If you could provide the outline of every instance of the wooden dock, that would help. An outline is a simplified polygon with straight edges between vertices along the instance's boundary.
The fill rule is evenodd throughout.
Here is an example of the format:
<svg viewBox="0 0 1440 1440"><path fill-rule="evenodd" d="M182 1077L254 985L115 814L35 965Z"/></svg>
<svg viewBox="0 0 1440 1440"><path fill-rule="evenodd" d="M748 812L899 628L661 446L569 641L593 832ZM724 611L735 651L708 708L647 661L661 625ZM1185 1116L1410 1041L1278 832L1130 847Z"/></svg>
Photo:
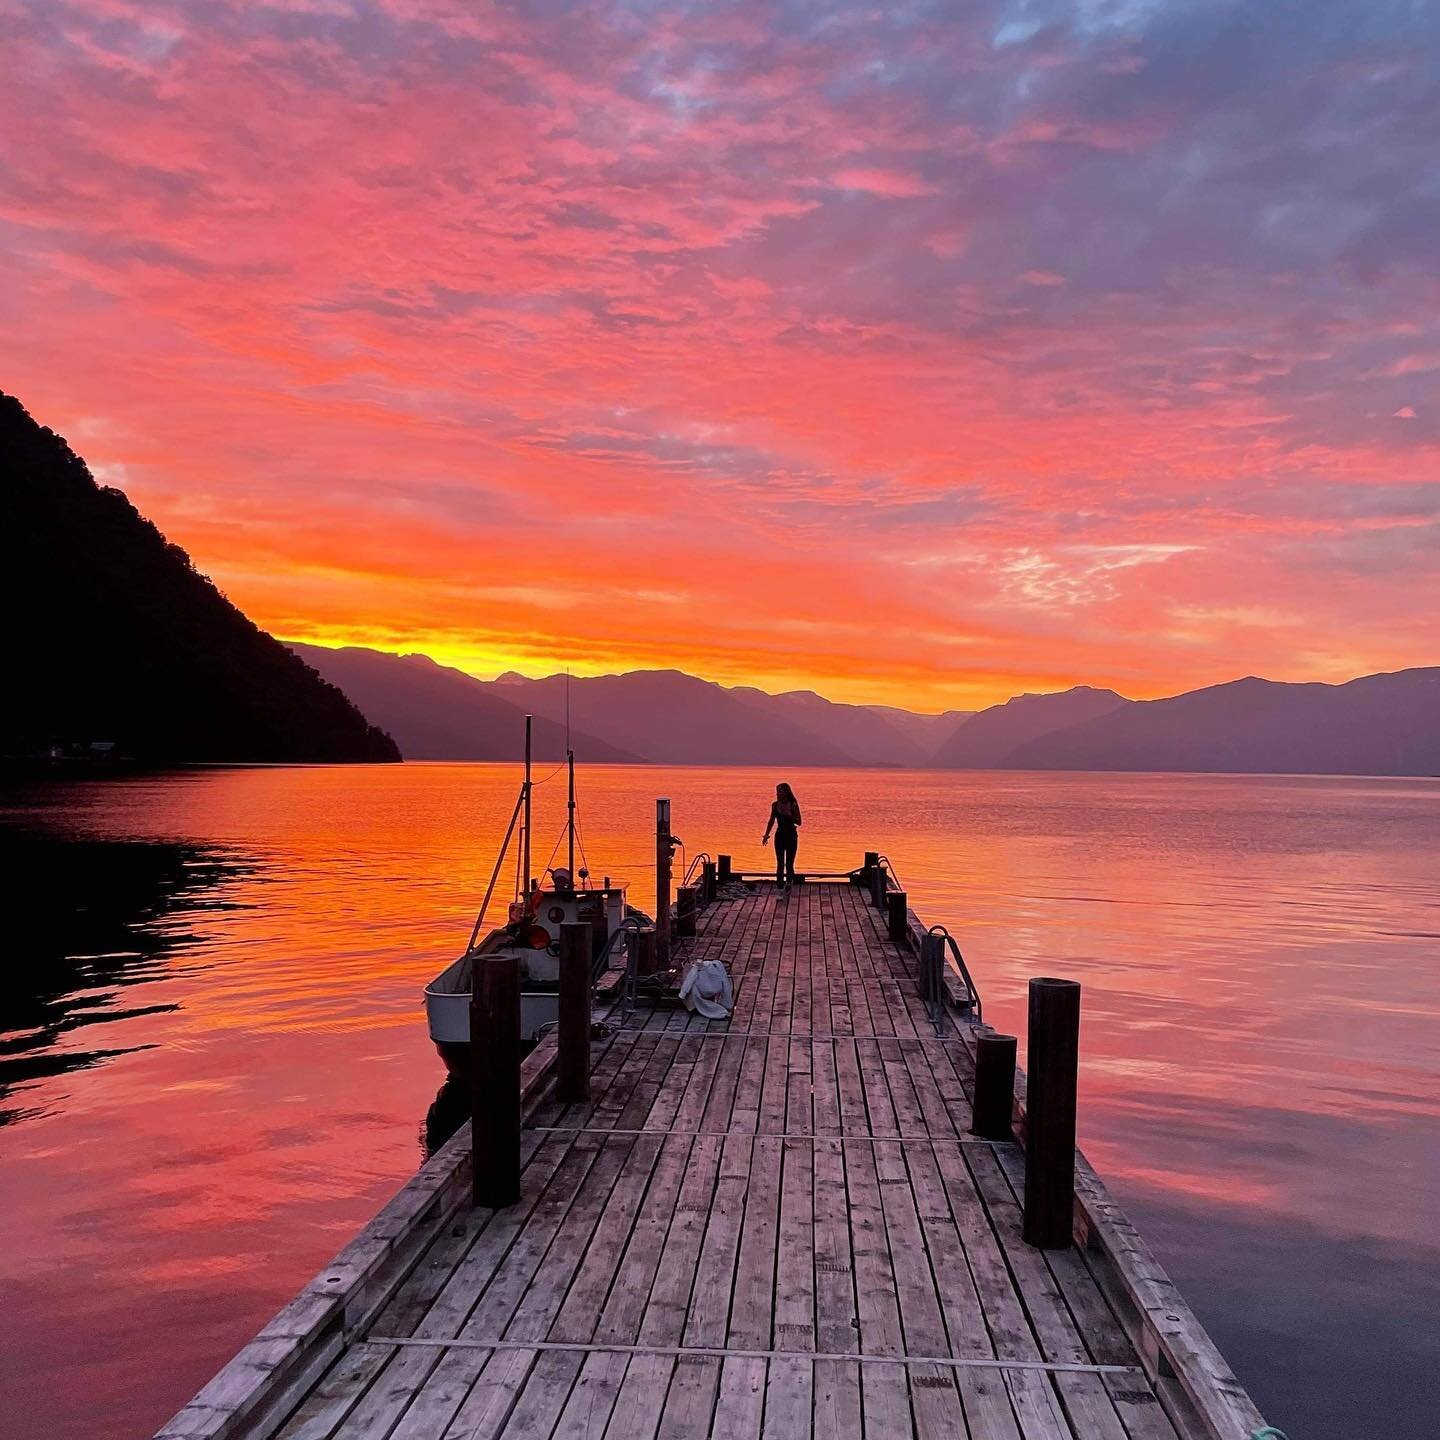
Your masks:
<svg viewBox="0 0 1440 1440"><path fill-rule="evenodd" d="M722 958L733 973L737 1007L729 1022L707 1022L680 1010L637 1010L594 1044L591 1100L564 1106L553 1099L551 1041L525 1061L522 1199L504 1210L471 1208L468 1126L431 1160L369 1227L159 1434L165 1440L277 1437L281 1440L553 1440L937 1436L989 1440L1248 1440L1264 1423L1185 1304L1082 1157L1076 1158L1076 1246L1039 1251L1021 1241L1024 1151L1016 1142L982 1142L969 1135L975 1025L951 1010L936 1025L921 1001L913 946L894 942L862 887L846 883L732 884L702 912L684 958Z"/></svg>

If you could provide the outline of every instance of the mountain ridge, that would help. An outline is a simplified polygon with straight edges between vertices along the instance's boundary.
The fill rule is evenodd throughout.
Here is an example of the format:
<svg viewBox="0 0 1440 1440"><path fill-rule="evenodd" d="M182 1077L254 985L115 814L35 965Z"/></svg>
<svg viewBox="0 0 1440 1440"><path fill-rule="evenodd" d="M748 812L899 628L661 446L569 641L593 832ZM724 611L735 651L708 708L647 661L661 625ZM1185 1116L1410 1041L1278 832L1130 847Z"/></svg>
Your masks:
<svg viewBox="0 0 1440 1440"><path fill-rule="evenodd" d="M0 717L0 754L29 761L68 747L102 745L144 763L398 761L394 742L365 719L343 694L247 617L117 489L101 486L65 439L37 422L17 398L0 391L0 510L6 522L8 554L0 573L0 597L15 626L6 649L10 697Z"/></svg>
<svg viewBox="0 0 1440 1440"><path fill-rule="evenodd" d="M1304 759L1317 697L1344 690L1352 743L1319 752L1320 763L1349 767L1315 773L1440 773L1440 755L1431 760L1425 737L1440 733L1440 668L1418 667L1390 675L1437 678L1434 686L1367 675L1342 683L1268 681L1255 676L1154 701L1134 701L1102 687L1080 686L1048 694L1024 694L967 717L962 711L928 716L887 707L850 706L801 690L772 695L753 687L729 687L673 669L631 671L596 677L524 677L512 671L490 682L450 671L474 690L501 697L517 711L530 708L540 722L563 723L568 705L575 731L651 763L801 765L906 765L919 769L1216 769L1215 758L1191 736L1189 756L1173 734L1166 749L1138 717L1181 715L1208 695L1228 693L1236 703L1227 755L1240 773L1311 773ZM1267 741L1250 698L1267 697L1276 714L1273 742ZM929 752L904 731L908 718L920 723L922 733L944 736ZM320 670L326 670L323 649L302 647ZM1406 718L1384 717L1385 706L1398 698ZM513 758L516 746L507 738L503 758ZM1354 718L1373 715L1369 731ZM1384 691L1389 699L1365 698Z"/></svg>

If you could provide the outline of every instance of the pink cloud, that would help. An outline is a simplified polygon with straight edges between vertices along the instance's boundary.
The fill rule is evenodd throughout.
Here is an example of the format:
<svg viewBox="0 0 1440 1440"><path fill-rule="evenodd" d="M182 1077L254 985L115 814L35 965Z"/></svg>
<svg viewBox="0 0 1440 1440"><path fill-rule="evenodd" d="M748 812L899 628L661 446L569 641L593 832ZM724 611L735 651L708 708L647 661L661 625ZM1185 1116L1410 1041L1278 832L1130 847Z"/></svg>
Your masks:
<svg viewBox="0 0 1440 1440"><path fill-rule="evenodd" d="M878 168L850 167L835 172L831 181L841 188L891 198L912 198L937 194L937 188L916 174Z"/></svg>

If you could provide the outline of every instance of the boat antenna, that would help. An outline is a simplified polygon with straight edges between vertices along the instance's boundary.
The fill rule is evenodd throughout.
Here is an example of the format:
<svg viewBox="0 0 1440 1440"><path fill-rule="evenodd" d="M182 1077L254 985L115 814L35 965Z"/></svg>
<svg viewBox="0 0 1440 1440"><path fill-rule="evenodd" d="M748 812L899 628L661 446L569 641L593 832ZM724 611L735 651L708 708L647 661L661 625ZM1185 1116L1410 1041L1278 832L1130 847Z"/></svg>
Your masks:
<svg viewBox="0 0 1440 1440"><path fill-rule="evenodd" d="M532 735L533 717L529 713L525 717L524 779L523 791L524 797L523 864L524 883L523 898L528 902L531 886L532 778Z"/></svg>

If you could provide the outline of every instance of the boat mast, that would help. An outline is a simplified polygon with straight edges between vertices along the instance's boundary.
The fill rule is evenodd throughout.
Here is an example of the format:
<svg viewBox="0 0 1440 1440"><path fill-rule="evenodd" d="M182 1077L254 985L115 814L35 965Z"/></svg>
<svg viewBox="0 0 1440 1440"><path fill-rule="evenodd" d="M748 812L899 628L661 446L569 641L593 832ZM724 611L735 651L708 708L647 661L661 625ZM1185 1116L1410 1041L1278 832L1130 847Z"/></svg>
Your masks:
<svg viewBox="0 0 1440 1440"><path fill-rule="evenodd" d="M532 773L532 729L533 717L527 713L525 721L524 784L524 828L522 840L524 889L523 896L527 903L531 888Z"/></svg>
<svg viewBox="0 0 1440 1440"><path fill-rule="evenodd" d="M572 890L578 890L575 873L575 813L576 809L575 784L574 751L567 749L568 780L568 798L567 802L568 824L568 865Z"/></svg>

